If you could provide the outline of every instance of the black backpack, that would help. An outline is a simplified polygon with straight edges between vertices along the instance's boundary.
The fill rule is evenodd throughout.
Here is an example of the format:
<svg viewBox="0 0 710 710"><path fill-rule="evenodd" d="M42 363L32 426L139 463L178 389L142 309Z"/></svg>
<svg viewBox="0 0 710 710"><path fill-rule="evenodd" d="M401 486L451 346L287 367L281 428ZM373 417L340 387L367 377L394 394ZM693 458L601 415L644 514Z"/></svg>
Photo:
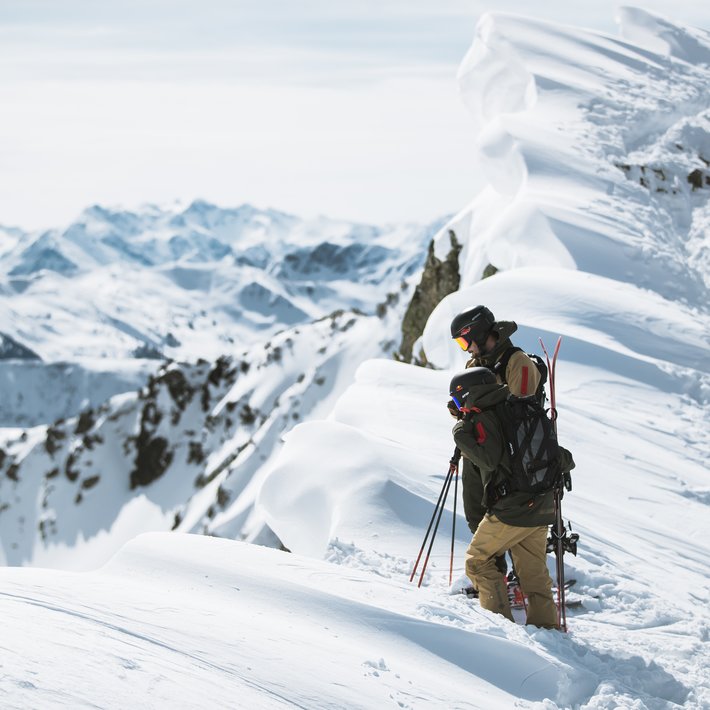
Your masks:
<svg viewBox="0 0 710 710"><path fill-rule="evenodd" d="M540 374L540 381L534 395L538 400L543 407L546 399L544 387L548 378L548 371L545 363L539 355L532 353L525 353L533 362L537 368ZM497 363L490 368L501 380L503 383L507 384L506 372L508 364L512 356L517 352L523 352L522 348L511 346L504 353Z"/></svg>
<svg viewBox="0 0 710 710"><path fill-rule="evenodd" d="M495 406L494 410L501 424L504 437L507 443L512 474L508 483L513 491L521 491L537 494L548 491L559 485L561 478L560 452L554 427L547 413L535 395L520 397L509 395L505 401Z"/></svg>

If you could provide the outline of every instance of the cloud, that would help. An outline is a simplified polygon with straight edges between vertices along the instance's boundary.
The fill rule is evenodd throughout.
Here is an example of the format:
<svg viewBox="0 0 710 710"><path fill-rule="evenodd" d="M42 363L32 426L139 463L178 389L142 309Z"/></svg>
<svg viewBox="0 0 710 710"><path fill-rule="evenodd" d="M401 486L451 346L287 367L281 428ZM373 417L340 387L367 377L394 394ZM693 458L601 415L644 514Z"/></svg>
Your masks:
<svg viewBox="0 0 710 710"><path fill-rule="evenodd" d="M493 4L464 0L361 0L352 3L328 0L124 0L118 4L89 0L4 0L0 5L0 89L3 95L0 137L0 222L39 226L69 220L89 202L138 202L200 196L227 204L249 201L302 213L326 212L362 220L426 219L459 209L469 198L475 171L470 122L457 94L455 72L473 37L476 17ZM551 20L590 25L613 32L613 2L551 2L535 5L534 13ZM688 1L678 8L668 0L647 0L646 4L690 22L693 13L706 15L705 2ZM517 0L498 0L495 9L530 13L531 5Z"/></svg>

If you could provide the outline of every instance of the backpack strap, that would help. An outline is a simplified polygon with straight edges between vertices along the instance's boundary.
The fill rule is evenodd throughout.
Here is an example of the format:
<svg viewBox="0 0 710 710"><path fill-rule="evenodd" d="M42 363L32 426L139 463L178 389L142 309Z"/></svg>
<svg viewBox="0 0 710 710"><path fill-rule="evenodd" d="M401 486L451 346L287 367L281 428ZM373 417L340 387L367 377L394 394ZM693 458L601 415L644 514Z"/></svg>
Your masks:
<svg viewBox="0 0 710 710"><path fill-rule="evenodd" d="M512 356L517 352L522 352L522 348L514 346L511 346L503 353L501 357L491 368L494 373L499 377L503 383L507 384L507 380L506 373L508 364Z"/></svg>

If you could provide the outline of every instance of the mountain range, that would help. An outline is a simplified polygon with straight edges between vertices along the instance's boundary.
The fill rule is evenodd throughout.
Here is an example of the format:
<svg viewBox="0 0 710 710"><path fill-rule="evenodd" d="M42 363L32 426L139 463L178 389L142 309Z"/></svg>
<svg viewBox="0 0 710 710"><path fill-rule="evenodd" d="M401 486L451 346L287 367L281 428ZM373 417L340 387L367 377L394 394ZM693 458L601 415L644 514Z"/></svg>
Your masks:
<svg viewBox="0 0 710 710"><path fill-rule="evenodd" d="M183 530L278 542L261 521L252 518L258 475L281 445L281 436L299 421L323 414L348 384L361 360L394 352L399 344L401 312L440 224L376 227L320 218L310 222L282 213L245 206L226 210L198 200L185 209L170 211L148 206L134 212L91 207L66 229L32 234L13 230L0 259L3 299L0 373L4 394L0 410L5 433L0 444L1 547L5 564L40 564L85 569L104 559L139 530Z"/></svg>
<svg viewBox="0 0 710 710"><path fill-rule="evenodd" d="M60 270L30 271L32 238L12 230L4 255L2 332L41 359L7 360L13 368L40 368L74 340L78 354L134 361L133 348L145 346L161 352L145 382L59 420L3 430L0 458L0 539L6 568L0 568L4 655L0 697L10 708L66 706L317 707L661 709L710 707L708 484L710 452L710 186L706 181L710 149L710 35L637 8L622 8L619 37L508 14L484 14L459 72L459 87L471 114L481 190L429 240L428 229L365 232L339 241L303 227L287 248L249 241L220 258L200 241L215 266L195 270L186 251L166 263L171 230L125 238L146 246L142 258L101 264L101 254L66 246L47 259ZM566 577L573 580L567 633L524 626L524 609L512 623L461 594L465 553L471 537L463 512L449 493L421 587L409 583L414 562L448 471L453 446L448 383L466 361L447 329L455 312L480 303L518 326L512 341L530 353L561 342L555 380L557 433L577 462L562 502L564 522L580 537L576 554L565 554ZM291 325L240 304L248 281L282 297L308 317ZM242 344L223 352L240 327L214 305L196 305L189 299L230 304L251 323ZM211 272L231 271L242 257L248 277L231 290ZM348 279L335 278L337 259L328 242L348 251ZM402 324L408 321L413 364L396 349ZM101 294L115 272L124 290ZM41 318L57 302L63 317ZM85 313L101 332L79 326ZM209 223L225 244L220 218ZM87 243L83 226L71 244Z"/></svg>

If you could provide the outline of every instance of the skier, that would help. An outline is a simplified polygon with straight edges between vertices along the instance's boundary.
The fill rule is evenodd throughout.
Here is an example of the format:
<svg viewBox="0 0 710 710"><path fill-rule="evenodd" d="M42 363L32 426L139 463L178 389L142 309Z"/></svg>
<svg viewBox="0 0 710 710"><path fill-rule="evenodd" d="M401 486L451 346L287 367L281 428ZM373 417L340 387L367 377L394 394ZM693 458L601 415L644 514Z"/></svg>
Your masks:
<svg viewBox="0 0 710 710"><path fill-rule="evenodd" d="M460 312L451 322L451 336L463 350L472 355L464 367L487 367L495 373L498 381L507 384L511 394L518 396L528 396L536 393L541 377L538 368L527 354L512 345L510 338L517 329L517 323L510 321L496 322L493 314L487 307L480 305Z"/></svg>
<svg viewBox="0 0 710 710"><path fill-rule="evenodd" d="M552 597L552 582L547 568L546 553L548 527L555 519L552 490L535 495L511 489L509 482L511 478L510 460L502 426L493 407L505 401L509 394L508 386L497 382L494 374L487 367L473 367L454 377L449 390L461 416L453 428L454 441L464 457L464 500L476 505L482 516L466 554L466 574L478 590L481 607L513 619L505 580L495 561L509 549L523 590L528 597L527 624L548 628L558 628L557 609ZM571 454L560 447L561 456L560 465L562 471L570 471L574 466Z"/></svg>
<svg viewBox="0 0 710 710"><path fill-rule="evenodd" d="M516 396L526 396L537 392L541 379L538 368L528 355L511 343L510 337L517 329L517 323L510 321L496 322L493 313L485 306L479 305L461 312L451 322L451 336L463 350L472 355L464 367L486 367L495 373L498 382L507 384L510 393ZM470 461L465 459L462 469L462 491L465 517L471 533L475 532L485 513L480 497L476 493L476 485L471 482L472 476L479 477ZM502 575L507 575L507 563L504 550L495 562ZM451 400L448 404L450 413L458 419L461 415Z"/></svg>

